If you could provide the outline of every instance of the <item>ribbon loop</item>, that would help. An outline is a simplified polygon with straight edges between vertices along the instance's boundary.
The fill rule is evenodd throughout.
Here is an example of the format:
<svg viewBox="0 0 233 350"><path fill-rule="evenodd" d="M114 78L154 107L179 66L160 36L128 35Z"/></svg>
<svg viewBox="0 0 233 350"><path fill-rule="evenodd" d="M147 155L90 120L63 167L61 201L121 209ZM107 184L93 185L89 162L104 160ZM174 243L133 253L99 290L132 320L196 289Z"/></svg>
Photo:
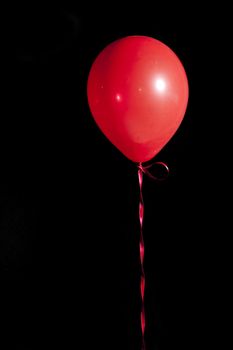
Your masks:
<svg viewBox="0 0 233 350"><path fill-rule="evenodd" d="M142 172L149 177L156 181L162 181L166 179L168 177L169 173L169 168L166 163L162 162L156 162L146 165L144 165L141 163L138 164L138 169L141 169Z"/></svg>

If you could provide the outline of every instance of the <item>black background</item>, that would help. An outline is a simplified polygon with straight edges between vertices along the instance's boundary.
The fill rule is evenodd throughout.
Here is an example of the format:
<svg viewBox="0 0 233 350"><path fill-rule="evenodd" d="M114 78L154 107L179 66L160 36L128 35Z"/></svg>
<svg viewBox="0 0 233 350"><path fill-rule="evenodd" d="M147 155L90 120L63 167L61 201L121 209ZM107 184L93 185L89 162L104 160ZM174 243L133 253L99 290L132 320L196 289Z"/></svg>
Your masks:
<svg viewBox="0 0 233 350"><path fill-rule="evenodd" d="M1 122L0 223L1 349L81 348L88 349L140 349L140 305L139 282L140 273L138 243L139 238L138 205L139 196L136 165L124 157L105 137L96 126L89 111L86 94L86 82L91 65L97 54L111 41L127 35L148 35L163 41L175 51L183 63L189 80L190 96L187 112L179 129L173 138L157 156L156 160L166 161L170 168L170 176L165 182L155 183L146 177L144 182L145 226L146 315L147 319L146 339L148 349L205 349L213 346L222 347L227 335L227 324L225 315L229 265L229 237L231 230L227 222L226 203L229 198L228 165L225 161L227 119L224 111L226 91L224 80L228 54L225 43L228 25L227 10L213 5L204 10L201 5L153 4L132 4L126 13L125 5L118 2L103 6L90 4L87 11L78 5L68 6L13 7L3 12L7 48L3 50Z"/></svg>

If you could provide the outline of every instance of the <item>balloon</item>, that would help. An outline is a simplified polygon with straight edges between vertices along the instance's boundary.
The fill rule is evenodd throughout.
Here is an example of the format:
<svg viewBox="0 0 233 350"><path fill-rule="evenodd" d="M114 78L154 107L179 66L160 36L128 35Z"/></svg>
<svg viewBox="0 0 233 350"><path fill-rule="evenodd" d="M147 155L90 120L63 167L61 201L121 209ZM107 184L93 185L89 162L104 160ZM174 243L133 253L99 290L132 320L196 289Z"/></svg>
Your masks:
<svg viewBox="0 0 233 350"><path fill-rule="evenodd" d="M153 38L145 36L127 36L111 43L103 49L94 61L89 72L87 87L88 102L93 118L104 135L128 158L134 162L144 162L151 159L164 147L174 134L182 122L186 110L188 99L188 82L184 67L174 52L162 42Z"/></svg>

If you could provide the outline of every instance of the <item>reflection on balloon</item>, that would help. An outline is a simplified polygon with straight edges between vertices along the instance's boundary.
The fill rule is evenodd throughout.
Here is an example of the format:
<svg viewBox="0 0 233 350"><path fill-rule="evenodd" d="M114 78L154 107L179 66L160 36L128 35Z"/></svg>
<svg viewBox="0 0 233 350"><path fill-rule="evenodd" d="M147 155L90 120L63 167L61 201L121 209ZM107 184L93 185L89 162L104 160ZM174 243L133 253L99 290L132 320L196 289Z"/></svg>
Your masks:
<svg viewBox="0 0 233 350"><path fill-rule="evenodd" d="M157 78L155 81L155 87L157 91L162 93L163 92L165 91L166 87L166 83L164 79L162 78Z"/></svg>

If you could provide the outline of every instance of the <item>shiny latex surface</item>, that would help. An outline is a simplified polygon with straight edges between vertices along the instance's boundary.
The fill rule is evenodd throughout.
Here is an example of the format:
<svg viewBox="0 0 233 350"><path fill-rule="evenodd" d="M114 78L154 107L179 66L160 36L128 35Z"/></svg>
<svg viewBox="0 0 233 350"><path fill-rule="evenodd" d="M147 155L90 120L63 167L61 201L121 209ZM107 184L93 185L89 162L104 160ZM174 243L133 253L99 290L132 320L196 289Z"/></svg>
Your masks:
<svg viewBox="0 0 233 350"><path fill-rule="evenodd" d="M88 102L93 118L105 136L128 158L134 162L144 162L151 159L164 147L174 134L180 125L185 114L188 100L188 83L186 74L183 66L176 54L165 44L151 37L139 36L128 36L115 41L104 48L93 62L88 78L87 88Z"/></svg>

